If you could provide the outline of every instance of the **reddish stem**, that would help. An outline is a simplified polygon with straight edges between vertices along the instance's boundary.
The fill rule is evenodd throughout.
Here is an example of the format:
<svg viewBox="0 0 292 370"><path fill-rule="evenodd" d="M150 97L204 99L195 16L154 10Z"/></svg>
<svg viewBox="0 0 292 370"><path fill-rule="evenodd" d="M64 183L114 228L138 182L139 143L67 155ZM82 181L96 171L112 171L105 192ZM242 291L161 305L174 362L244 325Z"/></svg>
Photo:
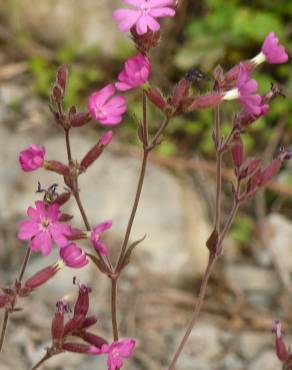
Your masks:
<svg viewBox="0 0 292 370"><path fill-rule="evenodd" d="M9 317L9 312L6 308L3 320L1 333L0 342L0 354L1 352L3 347L4 339L5 341L6 330L8 325Z"/></svg>

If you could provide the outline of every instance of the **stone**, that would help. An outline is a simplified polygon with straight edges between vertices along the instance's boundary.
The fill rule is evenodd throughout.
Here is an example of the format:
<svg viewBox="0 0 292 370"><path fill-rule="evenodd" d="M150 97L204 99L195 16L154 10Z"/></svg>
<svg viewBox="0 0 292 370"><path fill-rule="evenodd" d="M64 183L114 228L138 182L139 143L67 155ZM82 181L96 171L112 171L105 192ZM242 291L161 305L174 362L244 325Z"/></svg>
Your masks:
<svg viewBox="0 0 292 370"><path fill-rule="evenodd" d="M237 352L244 358L250 360L252 359L266 347L269 347L271 343L271 338L270 334L251 332L246 331L246 332L241 333L236 340L236 344Z"/></svg>
<svg viewBox="0 0 292 370"><path fill-rule="evenodd" d="M257 370L261 369L268 370L277 370L281 369L281 363L278 359L274 351L266 351L262 353L251 363L251 364L248 368L248 370Z"/></svg>
<svg viewBox="0 0 292 370"><path fill-rule="evenodd" d="M74 45L74 50L94 45L106 55L118 55L127 48L131 50L132 46L127 37L120 32L116 23L112 17L112 12L120 2L116 0L51 0L47 1L29 0L16 0L12 2L6 2L1 8L2 15L6 16L12 28L19 33L28 33L35 39L50 46Z"/></svg>

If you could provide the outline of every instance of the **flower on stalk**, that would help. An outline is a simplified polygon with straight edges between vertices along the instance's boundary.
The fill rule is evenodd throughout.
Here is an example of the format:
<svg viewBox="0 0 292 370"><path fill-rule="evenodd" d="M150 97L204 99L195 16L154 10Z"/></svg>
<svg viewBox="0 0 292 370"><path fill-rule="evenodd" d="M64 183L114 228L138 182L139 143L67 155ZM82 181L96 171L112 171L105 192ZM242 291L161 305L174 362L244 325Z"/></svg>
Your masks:
<svg viewBox="0 0 292 370"><path fill-rule="evenodd" d="M116 89L120 91L125 91L142 85L146 83L151 72L152 67L150 62L148 58L142 54L139 54L135 56L128 59L125 63L123 71L119 73L118 80L120 81L115 84Z"/></svg>
<svg viewBox="0 0 292 370"><path fill-rule="evenodd" d="M58 204L52 204L46 208L44 201L36 201L35 204L36 208L28 207L27 214L30 219L20 222L19 227L18 238L21 240L30 240L30 248L34 251L42 251L43 255L47 256L51 252L52 246L52 240L61 248L67 246L68 242L67 238L70 234L70 226L66 224L63 224L59 221L62 215Z"/></svg>
<svg viewBox="0 0 292 370"><path fill-rule="evenodd" d="M122 32L126 32L130 30L132 26L136 25L136 30L139 36L147 33L148 28L154 32L160 30L160 25L155 18L160 18L175 15L175 8L174 10L175 0L123 0L123 2L129 4L134 8L128 9L119 9L113 12L113 18L118 22L119 28Z"/></svg>
<svg viewBox="0 0 292 370"><path fill-rule="evenodd" d="M89 96L88 101L88 110L92 117L103 125L115 125L119 124L122 120L122 115L127 111L127 106L125 98L121 96L113 96L116 92L115 88L113 84L109 84L100 90L95 92Z"/></svg>
<svg viewBox="0 0 292 370"><path fill-rule="evenodd" d="M257 65L262 64L260 63L266 62L270 64L280 64L285 63L287 62L289 58L284 47L280 44L278 39L274 32L270 32L267 37L266 37L262 46L261 51L258 55L251 60L251 61Z"/></svg>
<svg viewBox="0 0 292 370"><path fill-rule="evenodd" d="M251 79L249 74L245 66L241 63L239 66L239 73L237 81L236 88L226 92L223 97L223 101L224 100L240 99L239 100L242 106L246 111L256 116L261 115L262 111L262 99L260 95L256 94L258 87L256 80Z"/></svg>
<svg viewBox="0 0 292 370"><path fill-rule="evenodd" d="M67 266L73 268L81 268L88 264L89 260L87 259L86 255L82 249L78 247L75 243L71 243L65 247L60 249L60 256L65 264Z"/></svg>
<svg viewBox="0 0 292 370"><path fill-rule="evenodd" d="M132 357L133 351L134 348L136 343L135 340L131 339L125 339L118 341L114 342L110 345L106 344L102 345L101 349L97 350L96 354L107 354L108 358L107 360L108 370L115 370L120 369L123 367L124 363L124 359Z"/></svg>
<svg viewBox="0 0 292 370"><path fill-rule="evenodd" d="M31 144L28 148L20 152L19 157L19 162L21 167L23 171L28 172L33 171L43 166L45 154L45 148L43 147L39 147L35 144Z"/></svg>
<svg viewBox="0 0 292 370"><path fill-rule="evenodd" d="M110 221L106 221L99 224L92 230L90 234L90 238L96 250L102 254L103 255L107 255L108 253L108 249L106 245L100 241L100 236L101 234L112 226L112 221L108 220Z"/></svg>

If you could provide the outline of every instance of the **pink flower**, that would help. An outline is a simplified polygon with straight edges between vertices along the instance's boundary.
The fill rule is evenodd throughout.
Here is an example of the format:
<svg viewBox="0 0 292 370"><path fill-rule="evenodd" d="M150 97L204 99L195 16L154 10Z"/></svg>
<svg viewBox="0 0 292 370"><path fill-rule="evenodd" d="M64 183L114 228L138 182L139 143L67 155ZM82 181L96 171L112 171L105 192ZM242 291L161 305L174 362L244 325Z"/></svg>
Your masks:
<svg viewBox="0 0 292 370"><path fill-rule="evenodd" d="M120 73L118 77L119 81L115 85L116 89L121 91L125 91L142 85L147 81L149 76L151 72L151 65L149 59L145 56L141 54L136 55L136 56L129 58L126 62L124 66L124 70Z"/></svg>
<svg viewBox="0 0 292 370"><path fill-rule="evenodd" d="M39 147L35 144L31 144L30 147L20 152L19 157L19 162L23 171L30 172L28 171L33 171L43 166L45 154L45 148L41 147Z"/></svg>
<svg viewBox="0 0 292 370"><path fill-rule="evenodd" d="M223 97L223 100L230 100L238 98L242 106L246 111L255 116L259 116L263 114L267 109L266 105L262 105L262 99L260 95L256 94L258 86L256 80L251 79L249 75L248 71L244 64L240 63L239 68L239 72L237 82L237 88L231 90L226 92Z"/></svg>
<svg viewBox="0 0 292 370"><path fill-rule="evenodd" d="M63 248L60 249L60 256L65 264L67 266L73 268L79 268L83 267L88 264L88 260L84 251L80 248L74 243L72 243Z"/></svg>
<svg viewBox="0 0 292 370"><path fill-rule="evenodd" d="M280 64L284 63L288 61L288 55L285 50L284 46L280 45L277 37L274 32L270 32L267 37L266 37L262 46L261 52L264 54L265 58L266 61L271 64Z"/></svg>
<svg viewBox="0 0 292 370"><path fill-rule="evenodd" d="M100 90L95 92L89 96L88 101L88 110L92 117L103 125L115 125L119 124L122 120L122 115L126 112L127 108L126 101L124 97L120 96L116 96L112 97L116 91L114 86L115 85L111 84L106 86Z"/></svg>
<svg viewBox="0 0 292 370"><path fill-rule="evenodd" d="M175 16L174 4L174 0L123 0L123 2L129 4L134 8L128 9L119 9L113 12L113 17L119 24L119 28L122 32L126 32L130 30L132 26L136 25L136 30L138 35L142 35L146 33L148 28L155 32L160 29L160 25L155 18L158 18L170 16Z"/></svg>
<svg viewBox="0 0 292 370"><path fill-rule="evenodd" d="M30 219L20 222L19 227L18 238L21 240L30 240L30 248L34 251L41 250L45 256L51 252L52 246L52 239L61 248L65 247L68 243L67 236L70 236L70 226L59 222L62 215L58 204L52 204L46 209L45 205L43 201L35 201L36 209L29 207L27 213Z"/></svg>
<svg viewBox="0 0 292 370"><path fill-rule="evenodd" d="M103 344L100 351L98 350L95 351L96 354L107 354L108 356L107 364L108 366L108 370L112 370L121 369L123 366L123 360L132 356L133 350L135 346L135 340L131 339L126 339L115 342L114 341L111 345Z"/></svg>
<svg viewBox="0 0 292 370"><path fill-rule="evenodd" d="M108 254L108 250L107 246L100 241L100 236L101 234L112 226L112 221L106 221L99 224L91 231L90 238L96 250L100 252L101 254L106 255Z"/></svg>

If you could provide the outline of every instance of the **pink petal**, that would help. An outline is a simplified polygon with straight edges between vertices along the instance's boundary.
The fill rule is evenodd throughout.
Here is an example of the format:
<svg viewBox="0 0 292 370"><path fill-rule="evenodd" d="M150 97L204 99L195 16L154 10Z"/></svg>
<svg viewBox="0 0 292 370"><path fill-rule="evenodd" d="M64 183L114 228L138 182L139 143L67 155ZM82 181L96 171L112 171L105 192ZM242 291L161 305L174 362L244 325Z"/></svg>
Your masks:
<svg viewBox="0 0 292 370"><path fill-rule="evenodd" d="M20 240L26 240L30 239L36 235L39 231L39 227L38 224L32 221L25 220L25 221L20 222L19 225L18 224L20 231L19 229L18 235L17 235Z"/></svg>
<svg viewBox="0 0 292 370"><path fill-rule="evenodd" d="M146 33L147 33L147 27L148 25L147 20L147 16L145 15L143 15L139 17L136 23L136 28L138 35L142 35Z"/></svg>
<svg viewBox="0 0 292 370"><path fill-rule="evenodd" d="M121 0L125 3L131 5L135 7L140 7L144 1L145 0Z"/></svg>
<svg viewBox="0 0 292 370"><path fill-rule="evenodd" d="M61 215L60 208L58 204L54 204L50 206L49 207L47 212L47 216L50 220L54 221L57 221Z"/></svg>
<svg viewBox="0 0 292 370"><path fill-rule="evenodd" d="M54 241L58 247L62 248L68 245L68 241L67 239L62 232L62 228L61 230L58 224L55 224L50 227L50 232Z"/></svg>
<svg viewBox="0 0 292 370"><path fill-rule="evenodd" d="M160 25L154 18L149 15L144 16L147 18L147 22L150 29L155 32L156 30L157 32L160 28Z"/></svg>
<svg viewBox="0 0 292 370"><path fill-rule="evenodd" d="M174 0L148 0L148 2L151 7L151 8L156 7L173 6L175 5Z"/></svg>
<svg viewBox="0 0 292 370"><path fill-rule="evenodd" d="M36 221L40 221L40 218L38 213L37 210L32 207L29 207L27 211L28 218L29 216L32 220Z"/></svg>
<svg viewBox="0 0 292 370"><path fill-rule="evenodd" d="M108 255L109 251L108 253L108 249L107 246L103 243L99 241L97 242L95 242L94 245L95 249L99 251L102 255Z"/></svg>
<svg viewBox="0 0 292 370"><path fill-rule="evenodd" d="M106 220L108 221L105 221L99 224L93 229L94 233L96 233L100 234L112 227L112 221L110 220Z"/></svg>
<svg viewBox="0 0 292 370"><path fill-rule="evenodd" d="M110 116L99 120L100 123L104 125L113 126L118 124L122 121L123 117L121 116Z"/></svg>
<svg viewBox="0 0 292 370"><path fill-rule="evenodd" d="M171 8L163 7L159 8L154 8L150 10L149 15L150 15L155 18L161 17L174 16L175 14L175 10Z"/></svg>
<svg viewBox="0 0 292 370"><path fill-rule="evenodd" d="M52 247L51 239L49 233L47 232L41 232L35 236L31 241L30 246L32 250L36 251L41 250L44 256L45 255L46 256L50 254Z"/></svg>
<svg viewBox="0 0 292 370"><path fill-rule="evenodd" d="M123 82L117 82L115 85L116 89L120 91L126 91L131 89L133 87L128 84Z"/></svg>
<svg viewBox="0 0 292 370"><path fill-rule="evenodd" d="M35 203L37 211L40 217L46 217L47 214L44 203L43 201L36 201Z"/></svg>

